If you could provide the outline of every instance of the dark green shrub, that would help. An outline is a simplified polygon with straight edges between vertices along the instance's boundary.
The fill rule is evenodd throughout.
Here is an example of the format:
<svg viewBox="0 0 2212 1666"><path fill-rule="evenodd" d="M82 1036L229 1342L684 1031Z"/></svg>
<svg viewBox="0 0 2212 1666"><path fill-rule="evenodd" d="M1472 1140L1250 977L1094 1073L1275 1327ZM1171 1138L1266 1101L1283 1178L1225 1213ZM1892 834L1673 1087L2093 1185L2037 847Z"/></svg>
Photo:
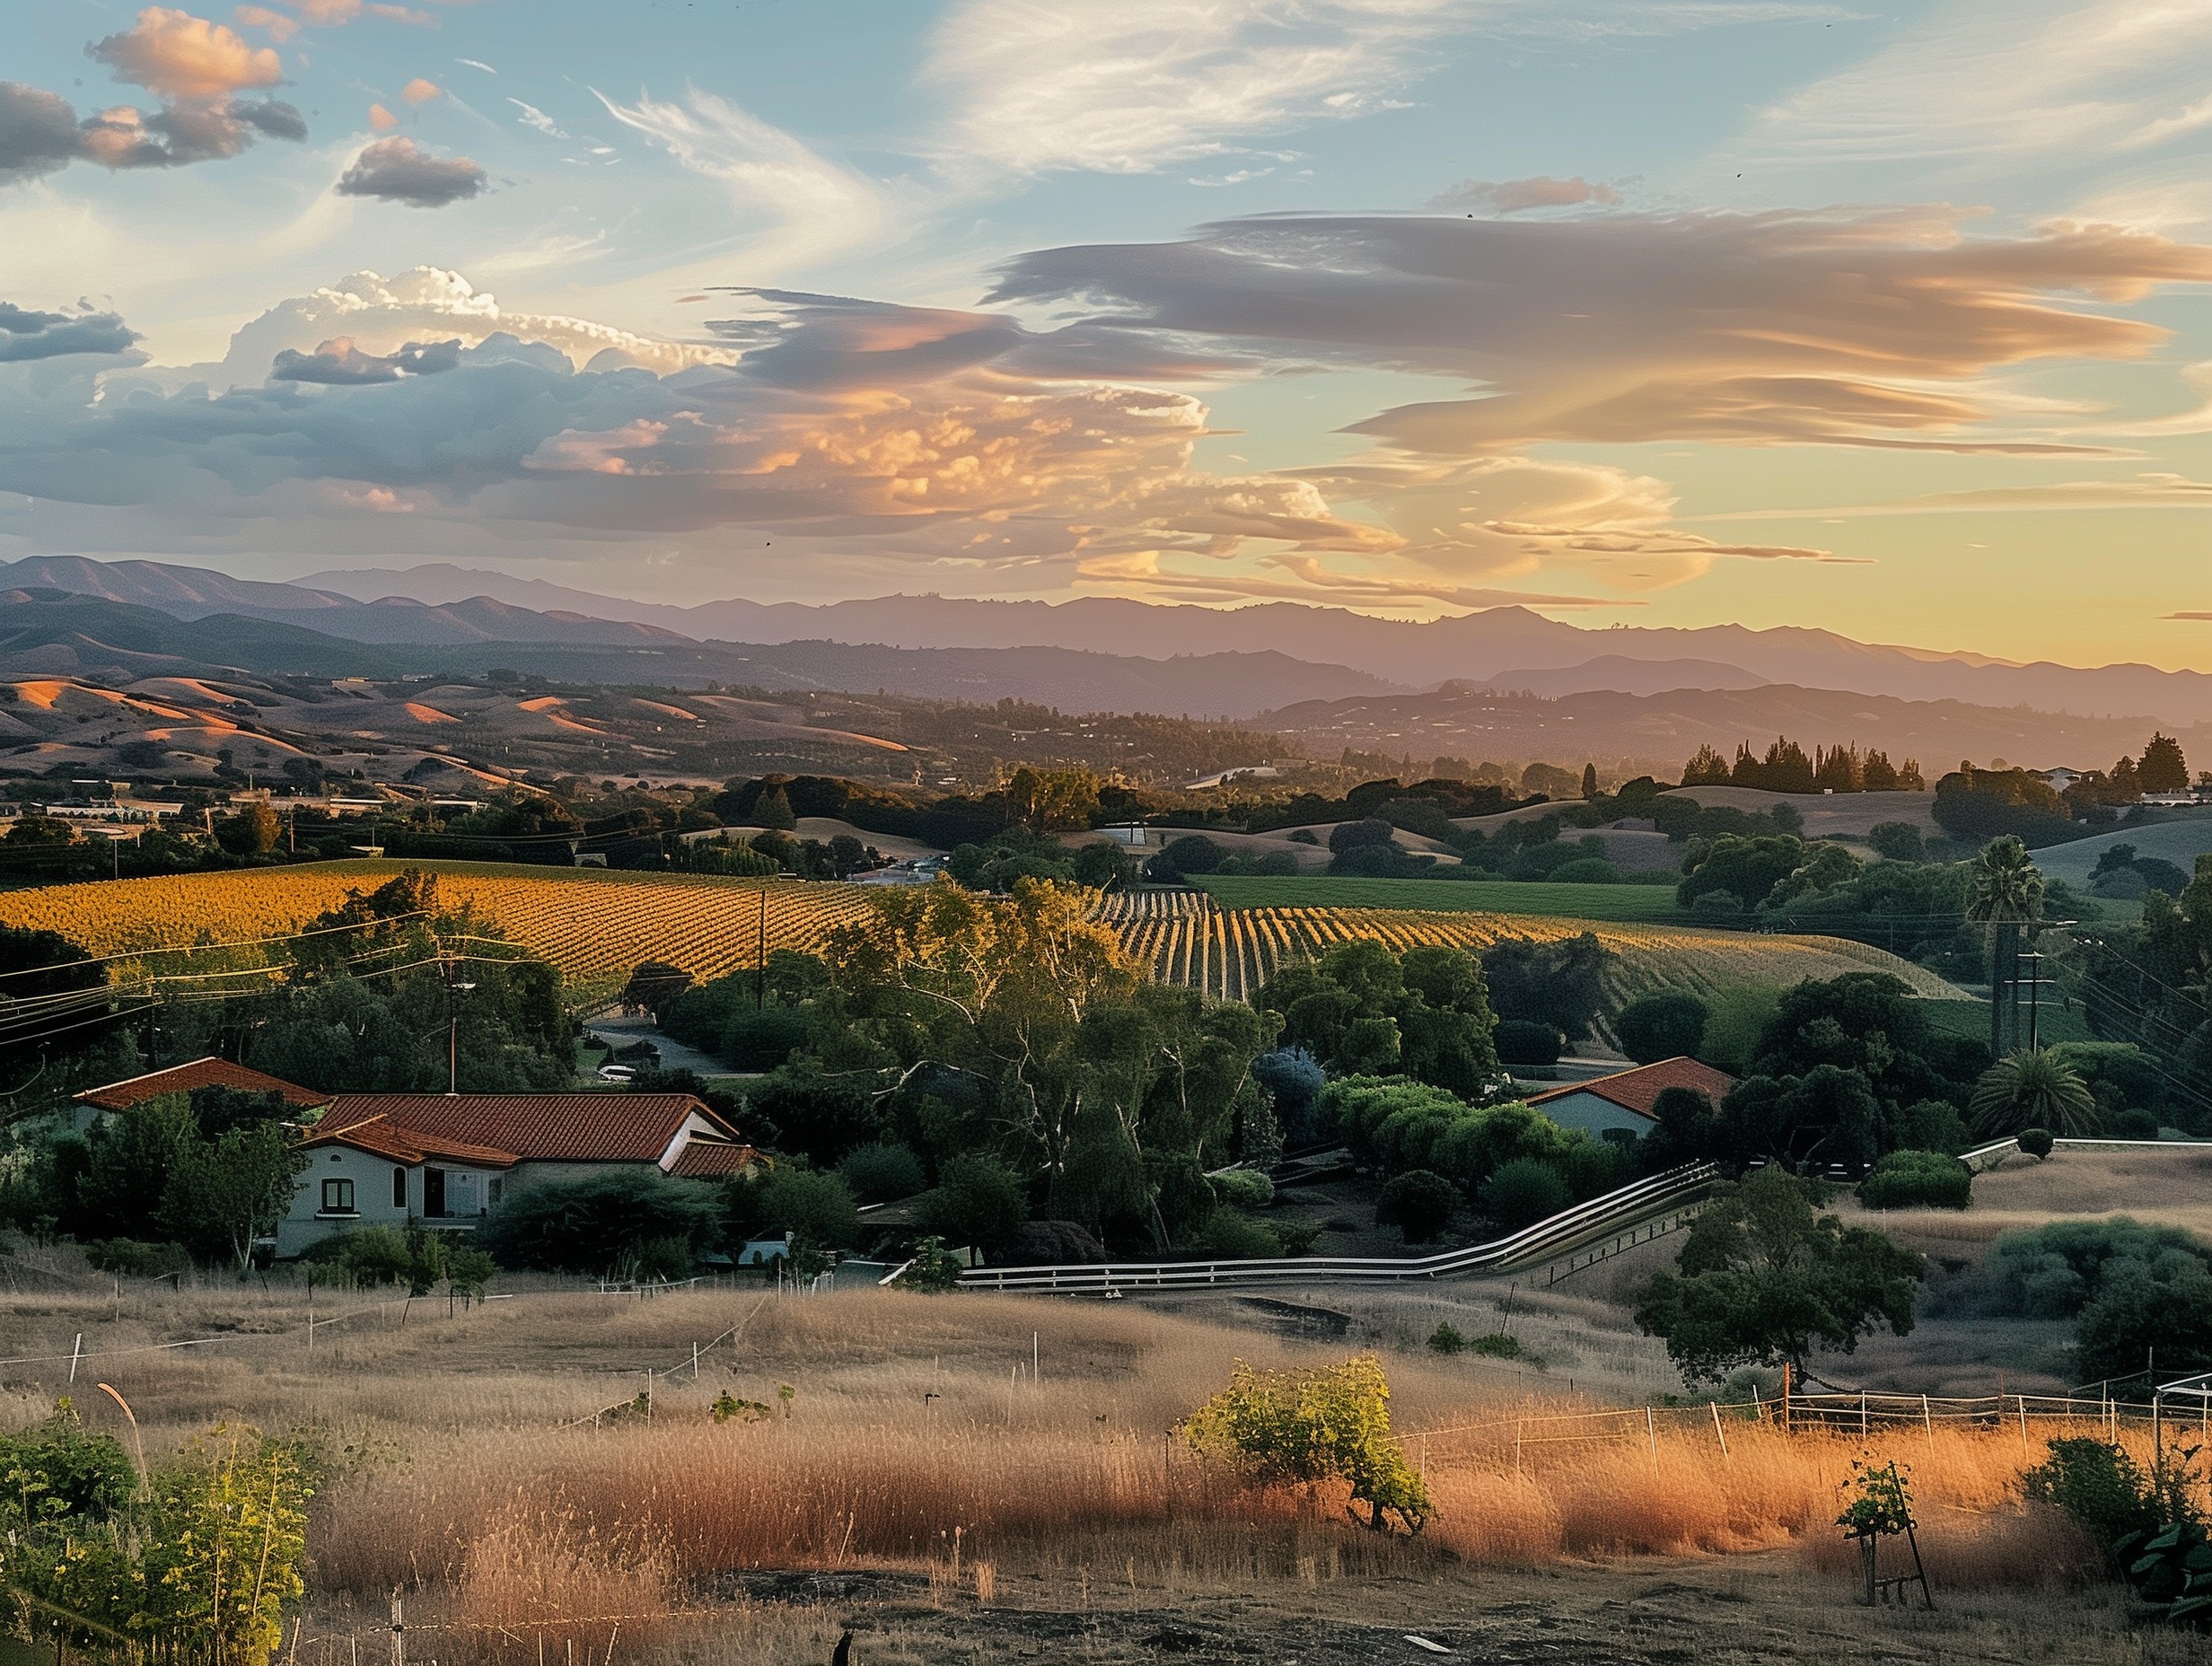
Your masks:
<svg viewBox="0 0 2212 1666"><path fill-rule="evenodd" d="M88 1263L99 1271L136 1276L162 1276L190 1270L193 1260L182 1245L168 1242L152 1243L120 1238L87 1243L83 1248Z"/></svg>
<svg viewBox="0 0 2212 1666"><path fill-rule="evenodd" d="M894 1201L914 1196L927 1188L926 1176L920 1159L905 1144L885 1142L855 1148L838 1162L837 1171L859 1202L868 1204Z"/></svg>
<svg viewBox="0 0 2212 1666"><path fill-rule="evenodd" d="M722 1028L719 1052L735 1071L765 1073L780 1067L808 1041L810 1026L806 1013L799 1008L771 1006L759 1011L739 1012L731 1016Z"/></svg>
<svg viewBox="0 0 2212 1666"><path fill-rule="evenodd" d="M1462 1352L1468 1346L1464 1335L1448 1321L1440 1322L1426 1340L1428 1347L1440 1354L1450 1355Z"/></svg>
<svg viewBox="0 0 2212 1666"><path fill-rule="evenodd" d="M2049 1442L2046 1461L2023 1473L2023 1492L2029 1500L2053 1504L2086 1528L2106 1550L2128 1534L2155 1531L2161 1523L2150 1479L2123 1449L2091 1437L2066 1437Z"/></svg>
<svg viewBox="0 0 2212 1666"><path fill-rule="evenodd" d="M1552 869L1547 877L1550 881L1563 883L1603 884L1618 883L1620 879L1620 870L1611 862L1597 856L1579 856Z"/></svg>
<svg viewBox="0 0 2212 1666"><path fill-rule="evenodd" d="M1493 1040L1502 1064L1544 1067L1556 1063L1561 1055L1562 1040L1559 1031L1552 1025L1518 1019L1505 1019L1497 1023Z"/></svg>
<svg viewBox="0 0 2212 1666"><path fill-rule="evenodd" d="M988 1250L1005 1240L1031 1217L1027 1194L1020 1179L1003 1164L988 1155L963 1154L946 1161L942 1166L939 1187L925 1196L916 1211L922 1230L942 1237L951 1245L977 1245Z"/></svg>
<svg viewBox="0 0 2212 1666"><path fill-rule="evenodd" d="M786 1165L750 1179L733 1182L729 1188L725 1211L732 1237L742 1232L747 1239L786 1235L816 1248L851 1246L858 1238L859 1223L853 1192L840 1174Z"/></svg>
<svg viewBox="0 0 2212 1666"><path fill-rule="evenodd" d="M1490 1333L1475 1338L1470 1345L1470 1351L1481 1356L1506 1359L1516 1359L1523 1356L1524 1351L1516 1337L1502 1333Z"/></svg>
<svg viewBox="0 0 2212 1666"><path fill-rule="evenodd" d="M1940 1152L1905 1150L1892 1153L1879 1159L1858 1188L1857 1197L1864 1207L1877 1209L1923 1207L1965 1209L1970 1205L1972 1173L1962 1162Z"/></svg>
<svg viewBox="0 0 2212 1666"><path fill-rule="evenodd" d="M1643 996L1627 1005L1614 1022L1614 1030L1629 1057L1641 1065L1668 1058L1696 1055L1703 1041L1709 1013L1706 1002L1688 991L1664 990Z"/></svg>
<svg viewBox="0 0 2212 1666"><path fill-rule="evenodd" d="M1529 1226L1567 1207L1571 1196L1567 1182L1556 1165L1541 1159L1518 1158L1501 1164L1480 1191L1480 1202L1486 1214L1504 1226L1514 1229Z"/></svg>
<svg viewBox="0 0 2212 1666"><path fill-rule="evenodd" d="M1156 864L1180 875L1202 874L1213 872L1219 867L1227 854L1221 846L1201 835L1188 835L1169 842L1155 860Z"/></svg>
<svg viewBox="0 0 2212 1666"><path fill-rule="evenodd" d="M1448 1179L1433 1171L1417 1169L1395 1176L1383 1186L1376 1208L1376 1224L1399 1226L1407 1243L1429 1243L1446 1233L1462 1201L1459 1190Z"/></svg>
<svg viewBox="0 0 2212 1666"><path fill-rule="evenodd" d="M504 1266L595 1274L610 1273L636 1259L645 1248L675 1239L696 1250L713 1242L720 1212L715 1190L703 1184L673 1179L654 1171L623 1169L573 1179L549 1180L513 1190L487 1217L478 1235L480 1245Z"/></svg>
<svg viewBox="0 0 2212 1666"><path fill-rule="evenodd" d="M1268 1227L1232 1206L1216 1207L1206 1217L1196 1237L1195 1247L1214 1257L1224 1259L1263 1259L1278 1258L1284 1252L1281 1241Z"/></svg>
<svg viewBox="0 0 2212 1666"><path fill-rule="evenodd" d="M2056 1145L2054 1136L2047 1128L2032 1127L2022 1130L2016 1137L2019 1151L2040 1161L2048 1158Z"/></svg>

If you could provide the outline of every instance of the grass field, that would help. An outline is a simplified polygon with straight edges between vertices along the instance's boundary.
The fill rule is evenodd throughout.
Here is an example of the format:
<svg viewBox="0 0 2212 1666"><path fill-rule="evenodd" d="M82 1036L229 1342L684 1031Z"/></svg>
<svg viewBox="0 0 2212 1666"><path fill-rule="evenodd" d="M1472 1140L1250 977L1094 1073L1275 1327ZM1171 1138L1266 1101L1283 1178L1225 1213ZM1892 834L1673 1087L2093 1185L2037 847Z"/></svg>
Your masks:
<svg viewBox="0 0 2212 1666"><path fill-rule="evenodd" d="M2013 1428L1909 1427L1846 1438L1790 1434L1694 1402L1643 1412L1644 1396L1559 1380L1573 1370L1430 1355L1382 1311L1339 1312L1354 1335L1329 1345L1286 1339L1244 1302L1165 1312L1124 1303L852 1293L779 1299L750 1290L636 1299L522 1284L502 1300L448 1316L443 1303L324 1292L311 1355L296 1289L92 1278L63 1250L19 1256L10 1340L13 1358L0 1419L20 1427L66 1390L71 1353L130 1399L157 1454L223 1416L310 1435L334 1461L311 1515L312 1589L285 1666L344 1666L387 1655L391 1594L403 1594L410 1653L461 1666L616 1660L623 1666L818 1666L849 1626L855 1663L1262 1658L1332 1666L1418 1656L1401 1638L1418 1631L1472 1659L1673 1662L1689 1640L1718 1666L1839 1661L2201 1662L2186 1644L2145 1654L2078 1530L2016 1495L2027 1444ZM1339 1489L1274 1487L1200 1461L1171 1431L1242 1358L1264 1368L1327 1363L1369 1345L1383 1354L1400 1440L1422 1461L1436 1514L1419 1539L1374 1535L1346 1520ZM1850 1461L1865 1451L1908 1463L1940 1615L1854 1609L1855 1559L1832 1526ZM1487 1329L1498 1322L1494 1297L1441 1288L1411 1303ZM765 1418L715 1423L708 1406L722 1390L769 1407ZM124 1433L103 1396L79 1396L83 1416ZM1626 1405L1629 1416L1581 1425L1535 1421ZM210 1334L217 1345L159 1352L158 1344ZM627 1407L654 1370L650 1412ZM1623 1346L1653 1352L1616 1314Z"/></svg>
<svg viewBox="0 0 2212 1666"><path fill-rule="evenodd" d="M2212 813L2199 811L2163 811L2170 818L2131 829L2120 829L2087 838L2041 848L2032 853L2037 866L2048 876L2078 885L2086 884L2101 855L2115 845L2132 845L2139 857L2165 859L2187 873L2192 872L2197 856L2212 850Z"/></svg>
<svg viewBox="0 0 2212 1666"><path fill-rule="evenodd" d="M1687 917L1675 903L1673 886L1560 883L1311 876L1286 877L1207 877L1195 880L1223 908L1347 908L1553 916L1596 921L1633 922L1681 921Z"/></svg>

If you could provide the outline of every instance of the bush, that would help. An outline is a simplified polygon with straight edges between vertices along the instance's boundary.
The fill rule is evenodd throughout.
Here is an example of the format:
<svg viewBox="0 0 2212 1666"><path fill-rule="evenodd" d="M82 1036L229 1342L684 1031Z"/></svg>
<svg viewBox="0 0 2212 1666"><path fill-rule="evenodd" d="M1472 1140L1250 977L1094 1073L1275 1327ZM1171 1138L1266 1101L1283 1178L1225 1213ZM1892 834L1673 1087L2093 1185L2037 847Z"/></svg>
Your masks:
<svg viewBox="0 0 2212 1666"><path fill-rule="evenodd" d="M1283 1252L1282 1241L1265 1225L1233 1207L1224 1206L1214 1209L1202 1223L1193 1245L1212 1257L1224 1259L1263 1259L1279 1258Z"/></svg>
<svg viewBox="0 0 2212 1666"><path fill-rule="evenodd" d="M886 1142L856 1148L838 1162L837 1171L859 1202L871 1204L894 1201L914 1196L927 1188L926 1176L919 1158L905 1144Z"/></svg>
<svg viewBox="0 0 2212 1666"><path fill-rule="evenodd" d="M741 1231L747 1239L784 1235L815 1248L849 1246L858 1240L859 1223L853 1191L840 1173L816 1171L795 1166L784 1166L753 1178L734 1181L730 1186L727 1211L733 1235Z"/></svg>
<svg viewBox="0 0 2212 1666"><path fill-rule="evenodd" d="M1382 1187L1375 1214L1376 1224L1399 1226L1407 1243L1431 1243L1447 1232L1462 1201L1458 1189L1447 1178L1430 1171L1418 1169L1395 1176Z"/></svg>
<svg viewBox="0 0 2212 1666"><path fill-rule="evenodd" d="M1186 1439L1202 1454L1238 1464L1265 1481L1302 1485L1331 1480L1348 1484L1353 1502L1367 1506L1369 1527L1382 1531L1394 1515L1407 1530L1418 1532L1432 1507L1422 1482L1389 1430L1389 1387L1378 1357L1366 1353L1335 1367L1265 1373L1239 1362L1228 1387L1201 1406L1182 1426Z"/></svg>
<svg viewBox="0 0 2212 1666"><path fill-rule="evenodd" d="M1014 1229L996 1250L994 1262L1009 1266L1031 1266L1080 1264L1097 1265L1108 1260L1104 1246L1089 1229L1077 1223L1064 1221L1031 1221Z"/></svg>
<svg viewBox="0 0 2212 1666"><path fill-rule="evenodd" d="M1510 1229L1525 1228L1567 1207L1571 1196L1568 1185L1557 1165L1537 1158L1518 1158L1501 1164L1480 1190L1480 1202L1487 1215Z"/></svg>
<svg viewBox="0 0 2212 1666"><path fill-rule="evenodd" d="M1328 848L1338 855L1365 846L1390 846L1396 830L1389 821L1375 817L1367 820L1340 823L1330 831Z"/></svg>
<svg viewBox="0 0 2212 1666"><path fill-rule="evenodd" d="M1319 1100L1328 1082L1327 1074L1309 1051L1293 1046L1261 1054L1251 1065L1251 1076L1271 1096L1285 1143L1291 1146L1309 1144L1322 1136L1315 1117Z"/></svg>
<svg viewBox="0 0 2212 1666"><path fill-rule="evenodd" d="M2131 1533L2152 1531L2161 1525L2149 1479L2123 1449L2091 1437L2069 1437L2049 1441L2046 1461L2022 1474L2023 1493L2029 1500L2055 1505L2087 1529L2108 1552L2115 1541Z"/></svg>
<svg viewBox="0 0 2212 1666"><path fill-rule="evenodd" d="M2055 1136L2047 1129L2036 1127L2022 1130L2016 1137L2019 1151L2041 1161L2048 1158L2055 1147Z"/></svg>
<svg viewBox="0 0 2212 1666"><path fill-rule="evenodd" d="M1936 1151L1900 1150L1880 1158L1857 1189L1858 1199L1863 1207L1878 1209L1936 1207L1964 1210L1970 1205L1972 1171L1956 1158Z"/></svg>
<svg viewBox="0 0 2212 1666"><path fill-rule="evenodd" d="M1215 1194L1223 1203L1244 1209L1266 1208L1275 1200L1275 1188L1268 1175L1256 1169L1233 1169L1207 1177Z"/></svg>
<svg viewBox="0 0 2212 1666"><path fill-rule="evenodd" d="M1917 863L1926 859L1925 841L1919 827L1910 822L1891 821L1874 825L1867 835L1867 843L1880 855L1888 860L1905 863Z"/></svg>
<svg viewBox="0 0 2212 1666"><path fill-rule="evenodd" d="M611 1274L635 1262L645 1247L679 1241L696 1250L714 1241L720 1209L712 1188L654 1172L623 1169L573 1179L549 1180L513 1190L487 1218L478 1236L481 1244L502 1266L596 1274Z"/></svg>
<svg viewBox="0 0 2212 1666"><path fill-rule="evenodd" d="M169 1242L150 1243L125 1238L92 1241L83 1246L88 1263L98 1271L136 1276L162 1276L190 1270L193 1264L189 1253L180 1245Z"/></svg>
<svg viewBox="0 0 2212 1666"><path fill-rule="evenodd" d="M1688 991L1664 990L1643 996L1625 1006L1613 1024L1624 1051L1639 1065L1673 1057L1696 1055L1703 1042L1710 1011L1703 1000Z"/></svg>
<svg viewBox="0 0 2212 1666"><path fill-rule="evenodd" d="M1467 1341L1463 1335L1447 1320L1440 1323L1427 1338L1427 1345L1432 1350L1448 1356L1462 1352L1467 1347Z"/></svg>
<svg viewBox="0 0 2212 1666"><path fill-rule="evenodd" d="M809 1039L810 1023L803 1009L772 1006L761 1010L734 1013L723 1027L719 1051L725 1061L736 1071L765 1073L781 1067Z"/></svg>
<svg viewBox="0 0 2212 1666"><path fill-rule="evenodd" d="M1155 860L1156 864L1179 875L1208 873L1218 868L1226 854L1221 846L1201 835L1189 835L1169 842Z"/></svg>
<svg viewBox="0 0 2212 1666"><path fill-rule="evenodd" d="M916 1213L924 1230L942 1237L950 1244L979 1246L987 1250L1006 1240L1030 1218L1027 1194L1020 1179L1001 1163L988 1155L962 1154L943 1163L939 1187L925 1196Z"/></svg>
<svg viewBox="0 0 2212 1666"><path fill-rule="evenodd" d="M1548 1066L1556 1063L1562 1054L1562 1038L1558 1029L1552 1025L1518 1019L1506 1019L1497 1024L1493 1039L1498 1058L1504 1064L1529 1066Z"/></svg>
<svg viewBox="0 0 2212 1666"><path fill-rule="evenodd" d="M1481 1356L1507 1359L1522 1358L1524 1351L1516 1337L1502 1333L1489 1333L1473 1339L1470 1346L1470 1351Z"/></svg>

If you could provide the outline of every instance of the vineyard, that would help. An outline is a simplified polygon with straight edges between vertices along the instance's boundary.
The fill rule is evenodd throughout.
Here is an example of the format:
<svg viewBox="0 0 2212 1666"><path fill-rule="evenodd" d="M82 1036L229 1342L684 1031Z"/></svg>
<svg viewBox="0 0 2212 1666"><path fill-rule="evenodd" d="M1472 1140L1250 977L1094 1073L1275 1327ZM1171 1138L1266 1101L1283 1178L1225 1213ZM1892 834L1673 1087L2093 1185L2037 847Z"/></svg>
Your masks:
<svg viewBox="0 0 2212 1666"><path fill-rule="evenodd" d="M412 865L436 872L443 908L470 907L516 943L559 967L574 1000L591 1003L610 995L641 960L663 960L704 980L752 966L761 948L817 949L830 930L865 910L868 890L855 885L492 864L364 861L46 887L0 893L0 924L59 932L100 957L206 947L210 958L247 964L260 957L259 941L285 936L342 902L348 891L375 885ZM1791 983L1856 970L1887 970L1931 998L1958 998L1957 991L1930 972L1879 950L1832 938L1718 933L1547 916L1365 908L1268 907L1224 910L1201 890L1128 891L1102 899L1098 912L1155 978L1231 999L1250 999L1279 965L1356 938L1374 938L1399 949L1439 943L1476 951L1509 935L1547 940L1589 931L1615 953L1607 994L1617 1002L1661 986L1711 994L1733 985Z"/></svg>
<svg viewBox="0 0 2212 1666"><path fill-rule="evenodd" d="M1400 950L1438 943L1478 951L1508 936L1546 941L1589 932L1616 955L1607 972L1609 1001L1617 1004L1657 987L1681 988L1710 996L1732 986L1786 984L1868 969L1892 973L1927 998L1957 999L1961 993L1936 975L1886 951L1838 938L1724 933L1542 916L1352 908L1264 908L1223 910L1203 891L1162 891L1110 897L1102 905L1102 916L1119 928L1132 952L1161 981L1195 986L1227 999L1249 999L1285 960L1317 956L1335 943L1367 937Z"/></svg>

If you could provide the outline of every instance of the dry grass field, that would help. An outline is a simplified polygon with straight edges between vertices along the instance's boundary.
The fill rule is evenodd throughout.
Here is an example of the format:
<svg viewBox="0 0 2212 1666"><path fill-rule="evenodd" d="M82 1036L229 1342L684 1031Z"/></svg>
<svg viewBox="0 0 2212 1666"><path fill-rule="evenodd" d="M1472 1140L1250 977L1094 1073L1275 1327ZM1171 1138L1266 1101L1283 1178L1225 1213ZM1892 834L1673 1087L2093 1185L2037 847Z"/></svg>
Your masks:
<svg viewBox="0 0 2212 1666"><path fill-rule="evenodd" d="M1856 1442L1789 1434L1690 1404L1593 1425L1538 1421L1648 1400L1664 1365L1597 1300L1522 1295L1508 1323L1551 1367L1433 1356L1417 1344L1441 1311L1473 1332L1497 1326L1502 1292L1462 1286L1328 1307L1216 1300L1163 1311L1125 1303L844 1293L785 1300L748 1288L637 1299L539 1285L449 1317L445 1302L320 1294L312 1355L302 1292L277 1285L116 1285L57 1252L22 1251L11 1264L0 1418L21 1425L65 1391L80 1334L75 1398L92 1420L118 1421L93 1381L112 1382L136 1407L150 1448L228 1417L313 1434L330 1468L313 1514L312 1601L294 1645L300 1666L386 1659L391 1595L404 1593L410 1658L444 1662L821 1662L848 1625L856 1662L1216 1660L1344 1662L1420 1658L1409 1631L1487 1661L2206 1662L2201 1642L2127 1638L2112 1588L2088 1577L2094 1553L2062 1520L2017 1502L2017 1433L1902 1430L1873 1442L1910 1464L1940 1608L1933 1614L1859 1609L1832 1522ZM1334 1361L1362 1346L1383 1354L1406 1448L1424 1460L1438 1514L1418 1540L1355 1528L1333 1496L1262 1487L1197 1460L1169 1432L1243 1359L1272 1366ZM763 1409L718 1424L709 1407L723 1391Z"/></svg>

